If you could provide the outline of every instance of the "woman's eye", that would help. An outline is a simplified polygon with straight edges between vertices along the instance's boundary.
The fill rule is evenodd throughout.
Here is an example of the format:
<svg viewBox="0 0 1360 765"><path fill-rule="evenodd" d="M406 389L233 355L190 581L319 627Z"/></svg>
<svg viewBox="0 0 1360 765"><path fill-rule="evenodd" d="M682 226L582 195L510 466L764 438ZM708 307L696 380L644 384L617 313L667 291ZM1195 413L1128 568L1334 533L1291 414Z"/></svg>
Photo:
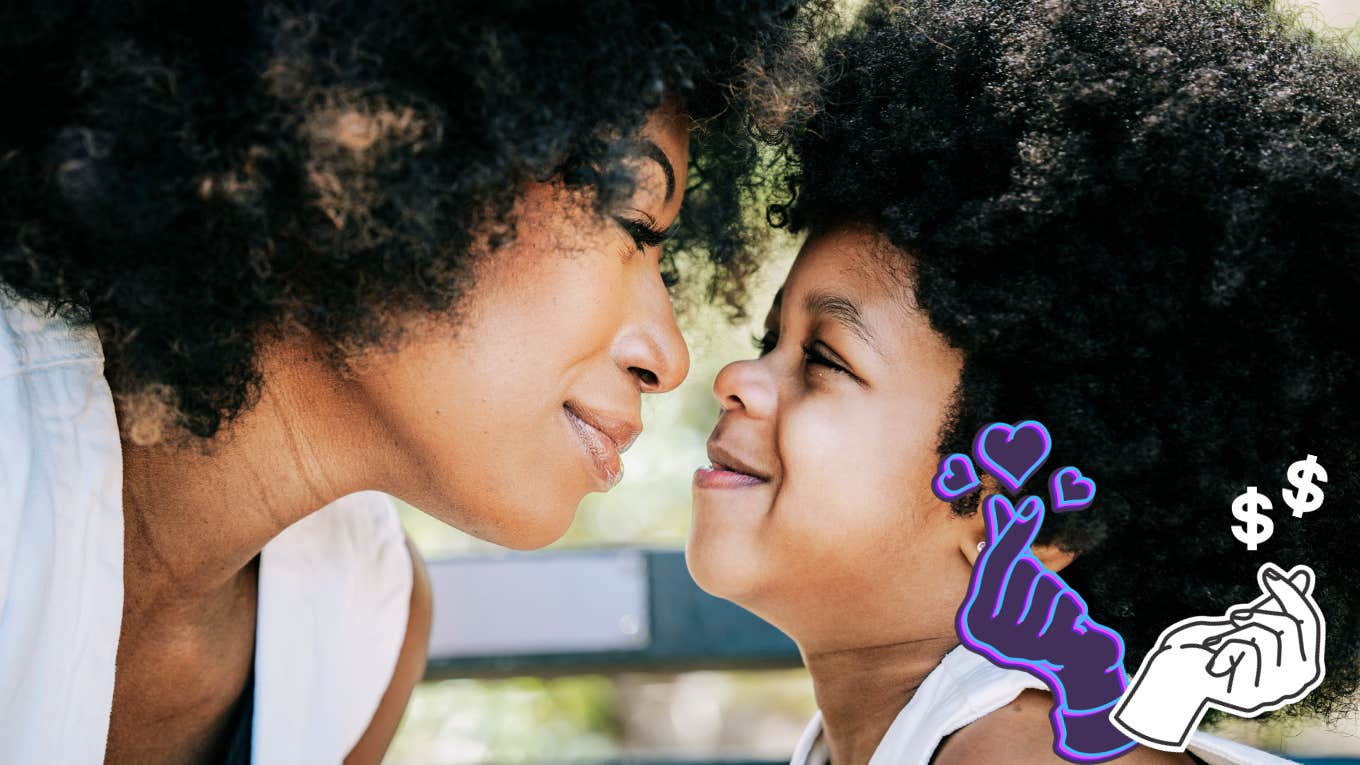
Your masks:
<svg viewBox="0 0 1360 765"><path fill-rule="evenodd" d="M627 232L640 252L650 247L660 246L673 236L675 225L664 229L658 229L654 218L647 216L645 221L630 218L622 216L614 216L615 221Z"/></svg>
<svg viewBox="0 0 1360 765"><path fill-rule="evenodd" d="M637 220L622 216L614 216L614 220L622 227L632 240L638 253L642 255L648 248L663 246L674 234L677 224L673 224L665 229L658 229L654 218L642 212L646 220ZM678 285L680 280L678 269L671 254L663 251L658 261L658 265L663 284L669 290Z"/></svg>

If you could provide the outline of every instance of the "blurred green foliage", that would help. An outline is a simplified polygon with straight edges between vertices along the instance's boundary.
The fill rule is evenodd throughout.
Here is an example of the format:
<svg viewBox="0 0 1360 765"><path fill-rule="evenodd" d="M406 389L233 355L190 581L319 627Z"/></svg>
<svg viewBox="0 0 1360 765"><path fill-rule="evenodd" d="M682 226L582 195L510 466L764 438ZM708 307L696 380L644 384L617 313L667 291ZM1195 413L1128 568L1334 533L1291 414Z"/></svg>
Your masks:
<svg viewBox="0 0 1360 765"><path fill-rule="evenodd" d="M424 685L410 702L400 735L389 753L388 761L405 762L534 762L606 758L616 754L618 727L613 715L616 704L612 682L602 677L547 679L525 678L491 681L454 680Z"/></svg>

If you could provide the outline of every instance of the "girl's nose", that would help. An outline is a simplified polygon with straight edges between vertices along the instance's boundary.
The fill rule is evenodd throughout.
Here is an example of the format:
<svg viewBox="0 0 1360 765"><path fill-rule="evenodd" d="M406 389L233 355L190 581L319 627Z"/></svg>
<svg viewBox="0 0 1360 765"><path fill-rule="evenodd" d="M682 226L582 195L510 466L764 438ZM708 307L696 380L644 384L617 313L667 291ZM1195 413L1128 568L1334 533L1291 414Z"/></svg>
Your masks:
<svg viewBox="0 0 1360 765"><path fill-rule="evenodd" d="M777 394L774 383L761 358L731 362L720 371L715 379L713 390L725 413L740 410L753 417L763 418L772 416L777 402Z"/></svg>

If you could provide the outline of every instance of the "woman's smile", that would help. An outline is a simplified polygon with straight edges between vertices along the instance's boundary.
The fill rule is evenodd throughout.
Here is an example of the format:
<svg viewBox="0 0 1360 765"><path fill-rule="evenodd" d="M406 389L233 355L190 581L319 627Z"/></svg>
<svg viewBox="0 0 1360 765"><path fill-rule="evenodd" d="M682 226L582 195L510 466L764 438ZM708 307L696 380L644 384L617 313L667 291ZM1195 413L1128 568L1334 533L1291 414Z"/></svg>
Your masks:
<svg viewBox="0 0 1360 765"><path fill-rule="evenodd" d="M629 448L641 431L641 427L624 420L615 420L574 402L568 402L563 405L564 413L595 474L599 491L608 491L620 481L623 471L620 455Z"/></svg>

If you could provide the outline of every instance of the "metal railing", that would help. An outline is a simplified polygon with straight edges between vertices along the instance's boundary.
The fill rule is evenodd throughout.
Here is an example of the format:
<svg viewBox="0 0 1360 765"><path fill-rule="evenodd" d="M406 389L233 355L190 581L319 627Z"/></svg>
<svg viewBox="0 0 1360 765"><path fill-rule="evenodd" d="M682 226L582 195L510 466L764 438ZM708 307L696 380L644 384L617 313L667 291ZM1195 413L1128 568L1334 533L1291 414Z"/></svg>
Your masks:
<svg viewBox="0 0 1360 765"><path fill-rule="evenodd" d="M433 560L428 563L436 609L425 680L636 672L678 672L694 670L788 668L802 666L795 643L772 626L738 606L703 592L691 579L682 552L668 550L608 549ZM688 760L684 765L778 765L773 762L748 760ZM1360 758L1318 758L1296 760L1307 765L1358 765ZM629 760L610 762L644 762L650 765L682 765L674 760Z"/></svg>

